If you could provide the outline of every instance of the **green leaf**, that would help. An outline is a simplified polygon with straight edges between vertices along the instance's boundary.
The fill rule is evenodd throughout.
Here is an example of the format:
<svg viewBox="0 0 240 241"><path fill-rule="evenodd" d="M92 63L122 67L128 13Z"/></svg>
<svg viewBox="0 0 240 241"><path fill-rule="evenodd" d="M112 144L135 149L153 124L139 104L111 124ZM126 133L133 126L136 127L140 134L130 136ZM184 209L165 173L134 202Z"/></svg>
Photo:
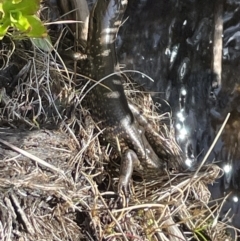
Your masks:
<svg viewBox="0 0 240 241"><path fill-rule="evenodd" d="M43 38L47 36L47 31L39 18L35 14L39 8L40 4L40 0L0 0L0 40L6 34L9 27L13 27L21 32L20 36L26 36L34 38L37 37L43 37ZM19 33L18 36L19 38Z"/></svg>
<svg viewBox="0 0 240 241"><path fill-rule="evenodd" d="M47 38L31 38L32 43L38 48L46 52L51 52L53 50L53 46L51 40L49 36L45 37Z"/></svg>
<svg viewBox="0 0 240 241"><path fill-rule="evenodd" d="M3 39L3 38L7 32L7 31L10 26L10 20L7 20L9 21L5 21L1 26L0 24L0 40Z"/></svg>
<svg viewBox="0 0 240 241"><path fill-rule="evenodd" d="M36 16L32 15L34 16L25 16L25 17L27 20L31 25L30 31L27 34L28 37L35 38L40 37L44 38L47 37L47 31L45 27L42 23L40 19Z"/></svg>
<svg viewBox="0 0 240 241"><path fill-rule="evenodd" d="M16 4L22 1L23 0L12 0L12 3L15 4Z"/></svg>
<svg viewBox="0 0 240 241"><path fill-rule="evenodd" d="M23 15L31 15L35 14L38 10L40 6L40 0L25 0L19 1L7 0L3 0L2 7L4 12L6 13L12 10L16 10L21 11Z"/></svg>
<svg viewBox="0 0 240 241"><path fill-rule="evenodd" d="M11 25L15 27L19 30L23 32L27 32L31 30L31 26L27 18L28 17L23 16L21 12L17 11L19 12L11 12L10 15Z"/></svg>
<svg viewBox="0 0 240 241"><path fill-rule="evenodd" d="M4 16L3 6L2 5L4 4L0 3L0 21Z"/></svg>

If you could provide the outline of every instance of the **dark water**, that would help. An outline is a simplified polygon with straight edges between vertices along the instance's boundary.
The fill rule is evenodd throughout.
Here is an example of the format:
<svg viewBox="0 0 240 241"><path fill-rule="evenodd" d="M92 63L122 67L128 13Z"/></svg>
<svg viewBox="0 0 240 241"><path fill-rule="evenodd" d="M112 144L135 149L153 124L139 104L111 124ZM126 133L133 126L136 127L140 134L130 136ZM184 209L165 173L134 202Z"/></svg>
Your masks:
<svg viewBox="0 0 240 241"><path fill-rule="evenodd" d="M130 0L128 9L126 13L127 20L121 29L117 44L120 63L125 65L125 69L138 70L150 76L154 82L142 75L137 73L130 74L133 79L144 86L148 90L154 92L153 96L154 100L162 105L162 111L172 111L176 131L176 137L185 155L185 168L194 169L201 161L209 148L227 113L231 113L230 119L222 135L210 156L208 162L217 162L225 171L225 175L215 184L209 187L213 198L219 198L231 193L222 210L223 215L231 208L230 215L235 215L231 222L240 229L240 152L239 147L240 131L240 89L239 85L240 71L239 67L240 57L240 1L234 0L215 1L195 0ZM219 2L224 4L222 14L223 28L222 82L216 87L217 76L212 67L214 38L214 19ZM168 100L168 106L164 100Z"/></svg>
<svg viewBox="0 0 240 241"><path fill-rule="evenodd" d="M211 51L212 47L211 40L212 35L213 1L207 4L203 4L203 1L170 1L166 0L158 1L149 0L145 1L136 1L134 0L129 2L129 6L126 16L130 16L121 30L119 41L119 54L120 62L126 65L126 69L132 69L140 71L151 77L154 81L153 83L145 77L138 74L132 74L132 78L139 83L143 84L148 90L155 92L154 99L162 105L162 112L171 111L175 120L175 125L178 130L177 139L185 154L188 165L193 165L197 156L202 156L210 141L209 135L212 131L209 125L210 107L215 100L212 89L213 75L211 71ZM165 99L170 105L166 104Z"/></svg>

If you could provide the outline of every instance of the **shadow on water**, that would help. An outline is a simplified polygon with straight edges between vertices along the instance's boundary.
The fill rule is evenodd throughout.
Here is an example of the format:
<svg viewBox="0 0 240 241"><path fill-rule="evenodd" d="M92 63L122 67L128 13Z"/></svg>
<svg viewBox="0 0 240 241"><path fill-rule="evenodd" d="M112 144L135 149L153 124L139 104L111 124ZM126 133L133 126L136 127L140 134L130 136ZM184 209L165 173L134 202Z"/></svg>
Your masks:
<svg viewBox="0 0 240 241"><path fill-rule="evenodd" d="M230 209L229 217L235 215L231 222L240 229L240 207L238 197L240 200L240 152L239 148L240 110L239 106L240 100L239 74L240 50L240 22L239 18L240 6L240 1L228 0L223 1L223 12L222 16L223 24L222 84L216 87L217 75L212 69L213 54L215 5L218 1L194 0L175 1L163 0L159 1L149 0L131 0L126 14L128 19L120 30L120 35L118 39L118 52L120 63L124 64L125 68L141 71L156 81L150 82L146 77L134 73L129 76L153 93L154 100L162 105L162 110L172 112L178 142L182 149L185 157L185 168L193 169L200 163L211 144L227 114L231 113L230 119L207 162L217 162L224 169L225 175L215 184L209 187L213 198L219 198L231 193L222 210L223 215ZM169 105L162 101L167 100Z"/></svg>

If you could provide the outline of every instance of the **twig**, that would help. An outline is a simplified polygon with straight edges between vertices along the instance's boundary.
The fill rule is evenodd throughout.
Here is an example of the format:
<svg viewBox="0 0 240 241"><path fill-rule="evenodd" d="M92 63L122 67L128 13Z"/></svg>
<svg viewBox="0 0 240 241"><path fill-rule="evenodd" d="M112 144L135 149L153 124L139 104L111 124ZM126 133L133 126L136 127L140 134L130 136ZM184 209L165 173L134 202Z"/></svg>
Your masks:
<svg viewBox="0 0 240 241"><path fill-rule="evenodd" d="M0 138L0 143L5 144L3 145L7 146L13 150L25 156L26 157L30 158L31 160L35 161L40 164L50 169L63 175L64 175L64 172L58 168L52 165L37 157L28 152L25 151L21 149L16 146L15 146L8 142L3 140L3 139Z"/></svg>
<svg viewBox="0 0 240 241"><path fill-rule="evenodd" d="M221 127L219 131L208 151L204 157L203 160L196 171L193 176L193 178L196 177L196 176L206 161L215 145L219 138L222 133L223 129L224 129L227 122L230 116L230 114L229 112L224 121L224 122Z"/></svg>
<svg viewBox="0 0 240 241"><path fill-rule="evenodd" d="M35 233L34 229L30 222L29 222L27 217L25 213L21 207L19 202L17 198L14 194L10 194L10 199L11 197L12 202L16 208L16 211L20 216L22 220L24 225L29 233L32 235L36 234Z"/></svg>

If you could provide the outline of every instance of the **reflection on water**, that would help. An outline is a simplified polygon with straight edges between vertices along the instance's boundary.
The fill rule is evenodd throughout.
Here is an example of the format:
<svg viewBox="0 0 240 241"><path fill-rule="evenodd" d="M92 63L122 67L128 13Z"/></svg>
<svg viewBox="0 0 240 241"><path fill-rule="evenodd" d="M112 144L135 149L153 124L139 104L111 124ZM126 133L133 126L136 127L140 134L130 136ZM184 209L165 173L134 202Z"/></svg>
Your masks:
<svg viewBox="0 0 240 241"><path fill-rule="evenodd" d="M222 78L220 82L216 73L212 71L213 61L217 56L213 55L213 47L216 41L214 38L215 28L214 18L216 17L217 0L208 1L204 0L146 0L142 1L136 0L130 0L126 15L128 19L121 29L118 41L118 53L120 61L129 69L141 71L156 81L151 83L143 76L134 73L130 75L136 81L155 93L152 98L161 105L163 111L172 111L176 133L176 138L183 152L185 168L192 170L200 163L210 146L228 112L232 113L229 122L209 158L207 162L216 162L224 169L224 176L216 183L209 187L213 198L220 198L228 196L222 210L222 214L227 213L230 207L231 211L227 217L235 216L229 220L240 229L240 151L239 147L240 133L240 90L240 65L240 1L234 0L222 0L223 6L222 18L223 24L223 39ZM166 99L172 108L165 104Z"/></svg>
<svg viewBox="0 0 240 241"><path fill-rule="evenodd" d="M226 201L222 208L222 213L223 215L229 212L229 217L233 217L229 220L238 228L240 228L240 167L240 163L239 136L240 138L239 127L240 121L239 117L240 117L236 110L234 102L236 101L239 103L238 99L233 99L231 105L233 108L229 109L232 115L223 133L214 150L215 161L218 161L224 172L224 176L218 180L214 185L209 187L212 193L212 197L215 199L223 197L226 197ZM216 125L217 130L219 125Z"/></svg>
<svg viewBox="0 0 240 241"><path fill-rule="evenodd" d="M228 164L224 164L223 166L223 170L225 174L225 175L229 175L232 171L232 165L227 163Z"/></svg>

